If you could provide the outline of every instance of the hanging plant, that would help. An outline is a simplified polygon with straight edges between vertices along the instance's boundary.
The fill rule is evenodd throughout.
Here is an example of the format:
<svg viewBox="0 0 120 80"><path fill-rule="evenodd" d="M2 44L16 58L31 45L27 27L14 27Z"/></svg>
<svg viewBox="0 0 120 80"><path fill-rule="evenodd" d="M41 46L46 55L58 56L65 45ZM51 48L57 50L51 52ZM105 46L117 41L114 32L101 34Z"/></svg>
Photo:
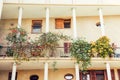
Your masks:
<svg viewBox="0 0 120 80"><path fill-rule="evenodd" d="M86 41L82 39L78 39L74 41L73 42L70 48L71 56L74 56L72 57L76 58L78 64L79 63L82 65L81 68L82 66L81 70L83 70L83 71L87 69L90 64L90 59L91 59L89 51L90 51L90 44Z"/></svg>
<svg viewBox="0 0 120 80"><path fill-rule="evenodd" d="M108 37L104 36L102 37L100 37L96 42L96 49L99 56L104 58L113 54L113 48L110 44L110 41Z"/></svg>

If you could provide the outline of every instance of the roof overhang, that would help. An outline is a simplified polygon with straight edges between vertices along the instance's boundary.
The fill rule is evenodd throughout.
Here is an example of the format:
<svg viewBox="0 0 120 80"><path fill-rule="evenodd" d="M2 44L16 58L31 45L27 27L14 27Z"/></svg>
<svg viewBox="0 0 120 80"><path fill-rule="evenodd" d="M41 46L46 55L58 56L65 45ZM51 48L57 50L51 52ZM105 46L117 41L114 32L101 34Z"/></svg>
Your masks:
<svg viewBox="0 0 120 80"><path fill-rule="evenodd" d="M46 14L46 8L47 6L50 10L50 17L58 18L65 17L72 17L72 8L75 8L76 10L76 16L99 16L98 8L102 8L103 14L104 15L120 15L120 6L118 5L114 6L116 5L110 5L112 6L108 5L46 5L40 4L42 5L38 4L35 5L31 4L23 4L19 5L15 4L4 4L3 7L2 15L2 19L17 19L18 17L18 8L21 7L23 8L23 18L45 18Z"/></svg>

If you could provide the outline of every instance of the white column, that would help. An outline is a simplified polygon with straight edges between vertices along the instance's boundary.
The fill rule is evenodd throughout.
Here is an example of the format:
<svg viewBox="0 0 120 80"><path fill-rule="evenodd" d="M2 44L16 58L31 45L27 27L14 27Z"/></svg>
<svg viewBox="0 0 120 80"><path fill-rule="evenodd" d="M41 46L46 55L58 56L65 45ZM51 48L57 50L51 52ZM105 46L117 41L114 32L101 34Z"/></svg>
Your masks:
<svg viewBox="0 0 120 80"><path fill-rule="evenodd" d="M119 80L119 78L117 68L114 69L115 76L115 80Z"/></svg>
<svg viewBox="0 0 120 80"><path fill-rule="evenodd" d="M46 8L46 33L49 32L49 8Z"/></svg>
<svg viewBox="0 0 120 80"><path fill-rule="evenodd" d="M49 63L45 62L44 67L44 80L48 80L48 64Z"/></svg>
<svg viewBox="0 0 120 80"><path fill-rule="evenodd" d="M11 80L15 80L16 74L16 63L13 63L12 71L12 75Z"/></svg>
<svg viewBox="0 0 120 80"><path fill-rule="evenodd" d="M101 27L100 25L101 29L102 36L106 35L105 34L104 23L102 10L103 9L99 8L99 13L100 23Z"/></svg>
<svg viewBox="0 0 120 80"><path fill-rule="evenodd" d="M75 66L75 70L76 76L76 80L80 80L79 73L79 64L76 63Z"/></svg>
<svg viewBox="0 0 120 80"><path fill-rule="evenodd" d="M19 10L18 21L18 28L20 28L22 23L22 17L23 9L24 8L20 7L17 9Z"/></svg>
<svg viewBox="0 0 120 80"><path fill-rule="evenodd" d="M73 22L72 20L73 24L73 29L74 39L78 38L77 37L77 32L76 19L76 12L75 8L72 8L72 12Z"/></svg>
<svg viewBox="0 0 120 80"><path fill-rule="evenodd" d="M108 80L112 80L111 76L111 72L109 63L107 61L106 65L107 73Z"/></svg>
<svg viewBox="0 0 120 80"><path fill-rule="evenodd" d="M0 0L0 20L1 18L3 5L3 0Z"/></svg>

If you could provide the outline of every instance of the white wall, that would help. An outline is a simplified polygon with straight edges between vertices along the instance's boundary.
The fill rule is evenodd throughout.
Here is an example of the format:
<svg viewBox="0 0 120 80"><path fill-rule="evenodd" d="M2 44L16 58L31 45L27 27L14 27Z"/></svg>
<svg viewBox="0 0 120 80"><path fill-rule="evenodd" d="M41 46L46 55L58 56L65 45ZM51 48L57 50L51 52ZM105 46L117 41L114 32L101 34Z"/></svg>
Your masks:
<svg viewBox="0 0 120 80"><path fill-rule="evenodd" d="M2 10L3 4L3 0L0 0L0 20L1 18Z"/></svg>

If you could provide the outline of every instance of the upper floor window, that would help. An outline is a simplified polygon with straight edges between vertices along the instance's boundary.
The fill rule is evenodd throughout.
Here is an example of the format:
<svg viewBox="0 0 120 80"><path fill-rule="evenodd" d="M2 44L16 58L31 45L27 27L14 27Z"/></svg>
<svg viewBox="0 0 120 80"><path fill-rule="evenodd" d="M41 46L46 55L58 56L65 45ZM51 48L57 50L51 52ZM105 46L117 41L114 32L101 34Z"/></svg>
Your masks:
<svg viewBox="0 0 120 80"><path fill-rule="evenodd" d="M32 20L32 31L31 32L36 34L41 32L42 30L42 20Z"/></svg>
<svg viewBox="0 0 120 80"><path fill-rule="evenodd" d="M71 27L71 19L55 19L55 25L56 29L60 29L69 28Z"/></svg>

